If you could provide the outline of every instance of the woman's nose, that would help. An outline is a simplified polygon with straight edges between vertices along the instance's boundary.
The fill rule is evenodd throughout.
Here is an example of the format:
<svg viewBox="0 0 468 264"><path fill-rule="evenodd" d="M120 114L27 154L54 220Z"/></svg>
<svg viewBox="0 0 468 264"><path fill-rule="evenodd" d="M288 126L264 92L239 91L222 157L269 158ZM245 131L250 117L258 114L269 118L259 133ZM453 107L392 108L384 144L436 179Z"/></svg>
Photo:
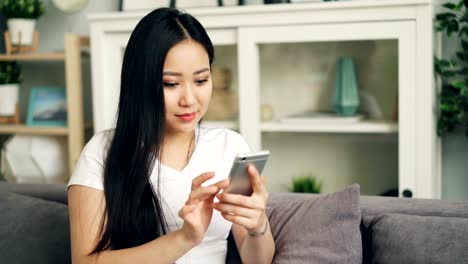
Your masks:
<svg viewBox="0 0 468 264"><path fill-rule="evenodd" d="M194 92L193 87L194 89L193 85L187 85L183 90L179 103L182 106L191 106L196 103L194 102L196 101Z"/></svg>

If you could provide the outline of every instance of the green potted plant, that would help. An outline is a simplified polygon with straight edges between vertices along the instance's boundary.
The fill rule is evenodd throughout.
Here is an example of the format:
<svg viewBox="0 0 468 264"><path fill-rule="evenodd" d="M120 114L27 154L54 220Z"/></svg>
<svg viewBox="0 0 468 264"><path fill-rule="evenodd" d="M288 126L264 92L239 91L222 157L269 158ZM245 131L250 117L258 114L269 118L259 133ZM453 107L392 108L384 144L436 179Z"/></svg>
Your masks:
<svg viewBox="0 0 468 264"><path fill-rule="evenodd" d="M16 45L20 44L20 34L21 36L21 45L32 45L33 36L35 29L36 21L44 12L44 6L41 0L0 0L0 11L4 14L7 19L7 23L9 31L11 36L11 40L12 44Z"/></svg>
<svg viewBox="0 0 468 264"><path fill-rule="evenodd" d="M468 0L461 0L457 2L447 2L442 5L447 11L436 15L436 30L444 32L449 37L456 35L461 45L460 50L454 50L452 59L447 59L435 58L435 71L442 83L441 93L439 99L439 109L440 111L437 130L439 137L461 128L468 138L468 8Z"/></svg>
<svg viewBox="0 0 468 264"><path fill-rule="evenodd" d="M19 64L14 61L10 62L6 61L1 61L0 64L0 116L14 116L16 112L16 104L18 103L19 91L19 86L21 82L21 69Z"/></svg>
<svg viewBox="0 0 468 264"><path fill-rule="evenodd" d="M316 179L315 177L311 176L301 176L303 177L298 177L293 179L292 182L292 192L301 193L319 193L321 192L322 182Z"/></svg>

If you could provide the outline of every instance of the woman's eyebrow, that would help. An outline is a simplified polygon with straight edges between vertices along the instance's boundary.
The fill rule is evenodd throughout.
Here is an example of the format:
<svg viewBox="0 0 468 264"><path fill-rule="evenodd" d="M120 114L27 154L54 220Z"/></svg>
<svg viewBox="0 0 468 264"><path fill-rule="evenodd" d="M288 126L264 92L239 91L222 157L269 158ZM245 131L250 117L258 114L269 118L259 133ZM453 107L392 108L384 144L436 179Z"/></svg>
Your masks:
<svg viewBox="0 0 468 264"><path fill-rule="evenodd" d="M210 70L209 68L204 68L199 70L198 70L193 73L193 75L196 75L207 71L211 71Z"/></svg>
<svg viewBox="0 0 468 264"><path fill-rule="evenodd" d="M163 71L163 75L178 76L183 76L183 74L178 72L168 71L164 72ZM193 75L196 75L204 72L209 71L209 68L205 68L198 70L193 73Z"/></svg>

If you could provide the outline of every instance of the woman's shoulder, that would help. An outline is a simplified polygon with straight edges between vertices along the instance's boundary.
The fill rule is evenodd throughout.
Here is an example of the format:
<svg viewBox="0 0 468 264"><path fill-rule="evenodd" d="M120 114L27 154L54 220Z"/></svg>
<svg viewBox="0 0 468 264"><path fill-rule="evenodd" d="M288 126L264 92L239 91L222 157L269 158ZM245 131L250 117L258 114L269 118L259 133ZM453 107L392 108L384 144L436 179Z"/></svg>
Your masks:
<svg viewBox="0 0 468 264"><path fill-rule="evenodd" d="M205 141L227 140L231 141L234 140L243 140L243 137L237 132L233 130L227 128L221 127L209 127L205 125L201 124L199 128L200 138Z"/></svg>
<svg viewBox="0 0 468 264"><path fill-rule="evenodd" d="M98 132L92 136L92 137L86 144L83 150L84 153L87 154L103 153L108 149L109 145L114 133L114 129L109 129L111 130L106 130Z"/></svg>
<svg viewBox="0 0 468 264"><path fill-rule="evenodd" d="M67 188L72 185L81 185L95 188L100 190L104 190L103 183L103 168L106 155L106 150L109 142L113 135L113 130L107 130L94 134L93 136L87 143L82 152L67 186Z"/></svg>
<svg viewBox="0 0 468 264"><path fill-rule="evenodd" d="M231 148L248 149L248 145L242 135L235 131L227 128L219 127L208 127L200 124L200 140L203 142L216 145Z"/></svg>

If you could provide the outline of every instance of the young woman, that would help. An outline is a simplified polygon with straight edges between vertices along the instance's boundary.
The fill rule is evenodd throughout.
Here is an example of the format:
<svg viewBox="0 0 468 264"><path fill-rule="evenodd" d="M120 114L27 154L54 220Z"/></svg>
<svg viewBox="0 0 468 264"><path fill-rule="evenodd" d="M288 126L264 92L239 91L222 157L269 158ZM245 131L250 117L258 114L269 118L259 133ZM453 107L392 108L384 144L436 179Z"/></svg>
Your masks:
<svg viewBox="0 0 468 264"><path fill-rule="evenodd" d="M200 125L200 121L207 110L212 90L211 67L214 55L212 43L202 25L191 15L167 8L161 8L150 13L141 20L132 33L125 51L122 68L120 97L116 128L96 134L85 147L68 186L71 233L72 257L74 263L224 263L227 251L227 235L232 231L242 261L246 263L271 263L274 252L274 244L265 212L268 196L263 180L253 166L248 169L254 192L250 197L221 192L229 185L228 172L236 154L250 151L241 135L226 129L209 129Z"/></svg>

